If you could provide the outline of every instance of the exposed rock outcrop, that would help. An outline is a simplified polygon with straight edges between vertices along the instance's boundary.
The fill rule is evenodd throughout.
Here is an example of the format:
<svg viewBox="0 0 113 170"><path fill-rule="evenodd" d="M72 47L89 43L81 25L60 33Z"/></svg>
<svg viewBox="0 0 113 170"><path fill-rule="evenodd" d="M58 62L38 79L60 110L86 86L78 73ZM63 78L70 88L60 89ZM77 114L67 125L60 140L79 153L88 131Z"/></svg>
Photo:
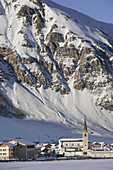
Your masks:
<svg viewBox="0 0 113 170"><path fill-rule="evenodd" d="M113 67L112 69L113 53L113 42L112 38L103 31L95 27L80 25L79 21L63 13L59 12L53 12L56 17L55 19L53 15L52 17L53 11L49 6L45 5L42 1L38 0L29 0L29 4L23 5L19 4L17 0L13 0L9 4L5 3L4 10L9 10L14 9L16 15L15 17L20 25L19 24L16 26L11 18L10 22L7 20L8 25L6 29L6 33L2 32L0 34L1 39L4 37L6 43L0 44L0 64L8 66L9 73L4 69L0 68L0 83L4 82L9 81L11 76L13 77L14 81L17 81L22 84L31 86L37 88L43 87L44 89L51 88L62 95L68 94L71 90L70 83L72 80L74 89L84 91L82 90L86 89L95 96L97 96L95 100L95 104L104 108L109 111L113 111L112 89ZM1 111L3 108L3 114L5 114L5 104L13 110L17 110L13 106L9 104L7 99L6 101L4 97L1 93L1 98L4 102L1 106ZM69 24L75 24L73 28L77 28L77 31L71 29L71 25L68 29ZM14 15L11 12L7 13L8 17L7 15L7 19ZM97 34L97 39L91 37L94 30L95 37ZM59 23L60 17L62 18L63 23ZM102 94L104 90L105 94ZM91 33L88 35L89 31ZM14 37L17 36L17 39ZM0 14L2 13L0 10Z"/></svg>

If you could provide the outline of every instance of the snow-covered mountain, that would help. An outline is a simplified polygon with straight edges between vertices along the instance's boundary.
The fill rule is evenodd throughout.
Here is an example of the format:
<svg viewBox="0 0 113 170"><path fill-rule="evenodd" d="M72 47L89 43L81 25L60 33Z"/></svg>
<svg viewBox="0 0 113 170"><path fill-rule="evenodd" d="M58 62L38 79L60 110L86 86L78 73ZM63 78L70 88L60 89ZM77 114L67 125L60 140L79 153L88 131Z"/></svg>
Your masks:
<svg viewBox="0 0 113 170"><path fill-rule="evenodd" d="M112 66L113 58L113 25L97 21L83 14L59 5L49 0L40 1L40 0L1 0L0 3L0 115L6 118L0 117L2 138L21 136L26 136L26 138L33 135L45 139L46 137L51 139L63 136L73 136L77 133L81 133L82 129L84 116L86 115L89 133L97 135L112 136L113 126L113 105L112 88L113 70ZM7 127L10 127L11 131L7 135ZM31 133L27 133L29 129ZM14 119L18 118L22 120Z"/></svg>

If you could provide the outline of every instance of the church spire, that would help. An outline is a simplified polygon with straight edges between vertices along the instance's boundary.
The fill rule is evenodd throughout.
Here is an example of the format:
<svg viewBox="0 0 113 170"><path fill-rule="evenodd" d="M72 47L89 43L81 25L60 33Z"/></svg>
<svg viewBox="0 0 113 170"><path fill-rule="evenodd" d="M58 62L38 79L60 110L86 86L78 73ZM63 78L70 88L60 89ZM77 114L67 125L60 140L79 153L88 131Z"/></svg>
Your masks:
<svg viewBox="0 0 113 170"><path fill-rule="evenodd" d="M85 116L84 119L84 129L82 130L87 131L86 118Z"/></svg>

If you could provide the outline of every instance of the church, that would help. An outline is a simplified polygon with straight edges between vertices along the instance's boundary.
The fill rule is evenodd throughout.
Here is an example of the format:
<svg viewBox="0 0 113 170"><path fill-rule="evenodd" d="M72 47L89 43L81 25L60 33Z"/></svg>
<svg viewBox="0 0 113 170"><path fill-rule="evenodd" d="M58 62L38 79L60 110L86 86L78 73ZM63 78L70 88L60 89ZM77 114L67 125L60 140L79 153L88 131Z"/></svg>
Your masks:
<svg viewBox="0 0 113 170"><path fill-rule="evenodd" d="M60 154L63 154L65 156L80 156L87 155L88 147L88 133L87 129L86 118L84 118L84 123L83 134L83 138L63 138L59 139L59 148Z"/></svg>
<svg viewBox="0 0 113 170"><path fill-rule="evenodd" d="M91 158L113 158L113 149L112 147L108 147L110 146L104 143L106 142L92 142L94 143L88 142L88 133L87 129L86 118L84 118L83 136L82 138L61 138L59 141L59 155L62 155L66 157L70 157L83 156L87 156ZM103 147L102 145L103 143Z"/></svg>

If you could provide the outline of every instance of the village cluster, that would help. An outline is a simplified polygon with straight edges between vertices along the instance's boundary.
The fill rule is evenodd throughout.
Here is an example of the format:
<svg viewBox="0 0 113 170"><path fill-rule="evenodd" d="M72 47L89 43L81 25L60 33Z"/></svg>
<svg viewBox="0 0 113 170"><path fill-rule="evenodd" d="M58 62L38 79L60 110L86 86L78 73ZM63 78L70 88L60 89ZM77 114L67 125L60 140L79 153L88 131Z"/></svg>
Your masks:
<svg viewBox="0 0 113 170"><path fill-rule="evenodd" d="M86 118L84 121L83 136L82 138L63 138L59 139L59 144L42 143L38 143L38 144L32 142L26 141L20 138L12 139L6 141L0 142L0 160L33 160L41 158L54 157L82 157L101 158L113 158L113 144L109 144L109 145L104 142L88 142L88 134L86 122Z"/></svg>

